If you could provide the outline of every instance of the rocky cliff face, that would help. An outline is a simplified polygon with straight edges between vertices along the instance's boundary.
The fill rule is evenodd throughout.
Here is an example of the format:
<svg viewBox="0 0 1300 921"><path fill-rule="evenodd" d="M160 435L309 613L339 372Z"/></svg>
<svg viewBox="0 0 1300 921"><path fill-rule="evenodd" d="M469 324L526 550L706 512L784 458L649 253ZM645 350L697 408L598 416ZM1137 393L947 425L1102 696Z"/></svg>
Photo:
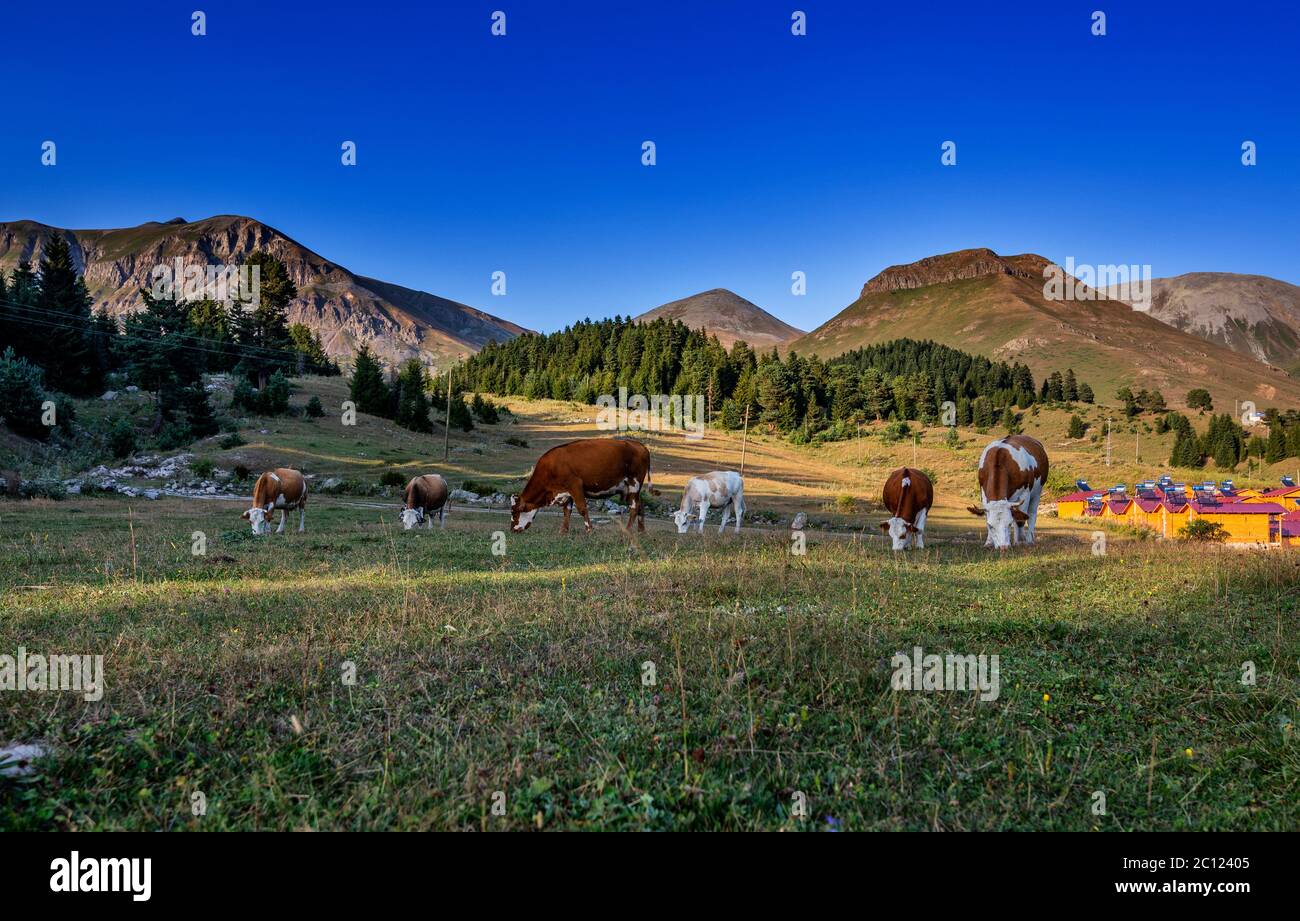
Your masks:
<svg viewBox="0 0 1300 921"><path fill-rule="evenodd" d="M890 266L869 280L862 289L861 297L874 293L913 289L949 282L994 275L1006 275L1043 281L1042 269L1050 263L1043 257L1031 254L1003 257L986 248L975 248L925 258L911 264Z"/></svg>
<svg viewBox="0 0 1300 921"><path fill-rule="evenodd" d="M1209 272L1199 272L1152 280L1151 316L1175 328L1242 353L1296 372L1300 371L1300 287L1265 276Z"/></svg>
<svg viewBox="0 0 1300 921"><path fill-rule="evenodd" d="M0 223L0 269L11 270L24 257L36 265L45 242L53 233L66 236L96 304L117 315L142 309L141 290L151 285L154 267L181 258L186 264L235 265L255 251L267 251L282 260L300 293L289 309L290 322L305 324L319 334L329 355L346 361L365 343L390 364L415 356L437 364L463 353L472 353L493 339L502 341L524 332L523 328L466 305L423 292L358 275L326 259L269 226L244 216L218 216L191 223L182 219L111 230L67 230L29 221Z"/></svg>

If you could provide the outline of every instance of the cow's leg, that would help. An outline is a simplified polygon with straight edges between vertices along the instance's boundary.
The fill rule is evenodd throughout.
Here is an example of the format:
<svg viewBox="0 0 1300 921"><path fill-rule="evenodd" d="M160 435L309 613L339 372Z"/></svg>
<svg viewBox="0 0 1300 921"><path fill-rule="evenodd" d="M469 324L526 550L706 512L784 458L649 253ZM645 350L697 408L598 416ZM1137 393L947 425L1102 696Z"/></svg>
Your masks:
<svg viewBox="0 0 1300 921"><path fill-rule="evenodd" d="M698 529L698 533L702 534L703 532L708 510L710 507L709 502L706 498L700 501L698 517L699 517Z"/></svg>
<svg viewBox="0 0 1300 921"><path fill-rule="evenodd" d="M424 514L426 530L431 530L433 521L432 520L432 516L427 508Z"/></svg>
<svg viewBox="0 0 1300 921"><path fill-rule="evenodd" d="M1029 507L1026 511L1028 518L1026 523L1027 539L1027 543L1032 544L1035 542L1036 522L1036 518L1041 496L1041 484L1037 484L1036 488L1033 493L1030 500Z"/></svg>
<svg viewBox="0 0 1300 921"><path fill-rule="evenodd" d="M741 526L741 521L745 508L743 492L737 494L733 500L733 508L735 516L735 522L734 533L739 533Z"/></svg>
<svg viewBox="0 0 1300 921"><path fill-rule="evenodd" d="M644 502L641 497L639 490L635 496L637 525L639 531L645 532L644 513Z"/></svg>
<svg viewBox="0 0 1300 921"><path fill-rule="evenodd" d="M924 549L924 531L928 509L923 509L915 515L914 524L915 530L912 535L914 544L918 549Z"/></svg>
<svg viewBox="0 0 1300 921"><path fill-rule="evenodd" d="M305 530L305 502L299 506L300 516L299 533L303 533Z"/></svg>
<svg viewBox="0 0 1300 921"><path fill-rule="evenodd" d="M445 528L445 515L447 507L447 503L445 503L439 510L439 524L440 530Z"/></svg>
<svg viewBox="0 0 1300 921"><path fill-rule="evenodd" d="M731 513L732 505L730 501L724 506L723 505L721 522L718 533L722 534L725 529L726 525Z"/></svg>
<svg viewBox="0 0 1300 921"><path fill-rule="evenodd" d="M590 532L594 529L589 516L587 503L583 492L580 485L573 494L571 501L584 520L586 532Z"/></svg>
<svg viewBox="0 0 1300 921"><path fill-rule="evenodd" d="M279 534L284 533L287 514L287 509L282 507L280 510L280 521L276 533Z"/></svg>
<svg viewBox="0 0 1300 921"><path fill-rule="evenodd" d="M570 518L574 502L570 499L563 503L563 520L560 533L565 535L569 530Z"/></svg>

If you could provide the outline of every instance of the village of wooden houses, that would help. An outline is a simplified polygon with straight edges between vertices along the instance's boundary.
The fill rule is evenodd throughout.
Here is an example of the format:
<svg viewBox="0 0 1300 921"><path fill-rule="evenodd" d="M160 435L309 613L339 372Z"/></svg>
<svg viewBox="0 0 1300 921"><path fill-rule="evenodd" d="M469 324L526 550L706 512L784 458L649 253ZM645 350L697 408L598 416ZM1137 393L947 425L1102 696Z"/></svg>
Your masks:
<svg viewBox="0 0 1300 921"><path fill-rule="evenodd" d="M1192 521L1201 520L1221 526L1224 543L1260 547L1300 547L1300 488L1292 477L1282 477L1281 486L1267 490L1234 487L1232 480L1199 482L1189 487L1167 475L1135 484L1133 494L1122 484L1103 489L1093 489L1082 480L1076 482L1077 491L1061 497L1057 504L1057 515L1063 519L1097 519L1101 522L1152 530L1162 538L1175 539Z"/></svg>

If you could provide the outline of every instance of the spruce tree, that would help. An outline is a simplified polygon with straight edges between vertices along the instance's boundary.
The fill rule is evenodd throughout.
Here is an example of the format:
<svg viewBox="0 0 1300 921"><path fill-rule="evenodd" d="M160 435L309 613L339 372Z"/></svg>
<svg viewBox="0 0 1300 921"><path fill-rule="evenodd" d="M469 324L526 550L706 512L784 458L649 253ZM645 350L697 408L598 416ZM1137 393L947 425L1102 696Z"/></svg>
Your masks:
<svg viewBox="0 0 1300 921"><path fill-rule="evenodd" d="M390 395L380 363L370 351L368 345L363 345L355 356L353 373L349 383L351 399L355 404L358 411L385 417L389 416Z"/></svg>
<svg viewBox="0 0 1300 921"><path fill-rule="evenodd" d="M102 371L92 338L91 298L73 262L70 246L64 236L56 234L45 243L38 269L39 283L34 307L35 316L43 332L36 347L35 360L47 371L47 379L56 382L59 388L68 392L86 394L95 392L101 383Z"/></svg>

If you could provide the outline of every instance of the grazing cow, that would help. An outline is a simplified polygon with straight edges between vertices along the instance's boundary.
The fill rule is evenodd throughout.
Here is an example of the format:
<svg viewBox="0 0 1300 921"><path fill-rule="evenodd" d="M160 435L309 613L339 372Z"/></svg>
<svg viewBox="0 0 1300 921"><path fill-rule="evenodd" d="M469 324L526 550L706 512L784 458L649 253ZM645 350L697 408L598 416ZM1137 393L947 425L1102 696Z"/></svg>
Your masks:
<svg viewBox="0 0 1300 921"><path fill-rule="evenodd" d="M305 509L307 494L305 479L299 471L288 468L278 468L261 474L255 485L253 496L253 506L241 515L250 522L254 534L264 535L270 533L270 518L273 509L280 508L281 514L277 533L284 533L287 510L297 508L300 512L299 532L305 531Z"/></svg>
<svg viewBox="0 0 1300 921"><path fill-rule="evenodd" d="M1034 543L1036 517L1042 490L1047 480L1049 465L1045 448L1038 440L1026 435L1016 434L999 439L987 445L981 456L978 475L983 508L967 507L972 514L985 516L987 528L986 546L1005 549L1015 542Z"/></svg>
<svg viewBox="0 0 1300 921"><path fill-rule="evenodd" d="M644 508L640 495L643 486L654 495L660 494L650 486L650 454L645 446L634 440L619 438L595 438L573 441L550 449L540 457L522 493L517 497L512 497L511 530L516 533L527 530L539 509L551 505L561 505L565 513L560 533L568 532L571 511L574 506L583 517L588 533L593 529L588 513L587 499L622 495L629 505L628 529L636 519L640 530L644 531Z"/></svg>
<svg viewBox="0 0 1300 921"><path fill-rule="evenodd" d="M414 477L406 484L404 507L399 516L406 531L419 525L423 520L427 529L431 529L433 513L437 513L440 528L444 527L444 519L449 497L449 488L444 478L436 473Z"/></svg>
<svg viewBox="0 0 1300 921"><path fill-rule="evenodd" d="M715 471L705 475L690 479L685 486L680 508L673 516L679 533L686 533L689 528L693 507L697 509L699 534L703 532L707 512L711 508L723 508L722 520L718 533L722 533L725 529L729 514L735 514L735 533L739 532L745 507L744 502L742 477L734 471Z"/></svg>
<svg viewBox="0 0 1300 921"><path fill-rule="evenodd" d="M904 467L892 472L884 484L883 501L892 518L880 523L880 530L891 537L893 551L906 550L911 545L924 550L924 532L927 516L933 501L933 492L931 480L921 471Z"/></svg>

